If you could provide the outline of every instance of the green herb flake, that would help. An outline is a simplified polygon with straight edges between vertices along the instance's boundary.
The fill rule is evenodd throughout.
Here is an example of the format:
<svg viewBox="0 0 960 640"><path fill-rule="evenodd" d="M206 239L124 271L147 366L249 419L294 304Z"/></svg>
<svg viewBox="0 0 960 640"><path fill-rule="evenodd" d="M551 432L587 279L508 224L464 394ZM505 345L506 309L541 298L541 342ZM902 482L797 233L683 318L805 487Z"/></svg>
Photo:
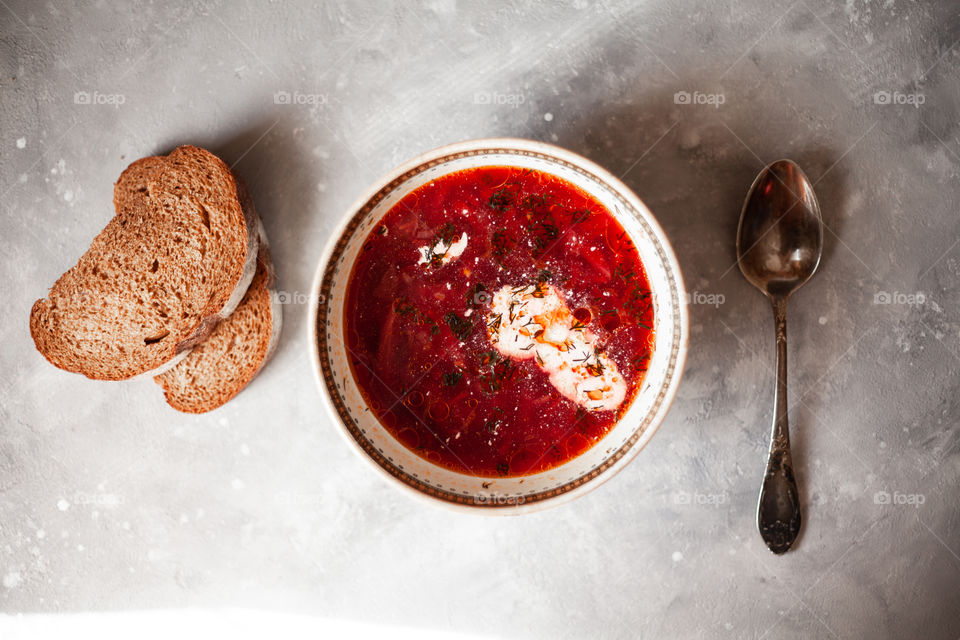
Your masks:
<svg viewBox="0 0 960 640"><path fill-rule="evenodd" d="M492 364L498 361L500 357L499 353L495 351L485 351L478 354L478 358L481 366L487 366Z"/></svg>
<svg viewBox="0 0 960 640"><path fill-rule="evenodd" d="M453 334L461 341L465 341L472 335L473 329L473 324L452 311L445 314L443 319L450 329Z"/></svg>
<svg viewBox="0 0 960 640"><path fill-rule="evenodd" d="M444 373L442 377L444 385L450 387L454 387L461 381L463 377L463 373L460 371L454 371L452 372Z"/></svg>
<svg viewBox="0 0 960 640"><path fill-rule="evenodd" d="M508 187L503 187L492 194L487 203L496 211L502 213L511 207L517 195Z"/></svg>
<svg viewBox="0 0 960 640"><path fill-rule="evenodd" d="M452 222L446 222L436 231L435 236L436 239L442 241L446 244L450 244L455 234L455 228Z"/></svg>
<svg viewBox="0 0 960 640"><path fill-rule="evenodd" d="M439 332L439 328L436 322L431 318L422 312L403 295L395 300L394 307L394 312L398 315L409 319L418 326L430 326L430 335L435 335Z"/></svg>
<svg viewBox="0 0 960 640"><path fill-rule="evenodd" d="M486 420L484 424L484 429L488 432L495 433L496 431L503 422L502 413L503 415L503 410L498 407L493 410L497 415Z"/></svg>

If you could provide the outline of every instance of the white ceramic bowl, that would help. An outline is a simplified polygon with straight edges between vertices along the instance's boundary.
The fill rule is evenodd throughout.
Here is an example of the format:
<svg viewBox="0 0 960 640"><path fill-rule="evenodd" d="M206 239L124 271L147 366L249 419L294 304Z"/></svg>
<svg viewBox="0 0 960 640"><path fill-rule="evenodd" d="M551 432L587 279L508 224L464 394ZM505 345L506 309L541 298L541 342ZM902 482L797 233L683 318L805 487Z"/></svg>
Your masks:
<svg viewBox="0 0 960 640"><path fill-rule="evenodd" d="M573 153L548 144L519 139L482 139L447 145L412 159L379 180L351 207L332 236L321 259L314 280L309 329L318 384L326 404L350 445L396 486L449 506L484 513L512 513L535 510L568 501L593 489L622 469L648 442L665 417L680 382L687 349L688 321L683 284L677 261L662 230L643 202L621 181L591 161ZM549 471L521 477L489 478L466 475L442 468L414 454L393 438L368 409L350 370L343 332L343 311L347 282L358 252L371 229L398 201L414 189L438 177L457 170L490 165L527 167L557 175L591 194L618 219L637 247L651 286L655 321L655 347L645 380L625 415L604 438L583 454Z"/></svg>

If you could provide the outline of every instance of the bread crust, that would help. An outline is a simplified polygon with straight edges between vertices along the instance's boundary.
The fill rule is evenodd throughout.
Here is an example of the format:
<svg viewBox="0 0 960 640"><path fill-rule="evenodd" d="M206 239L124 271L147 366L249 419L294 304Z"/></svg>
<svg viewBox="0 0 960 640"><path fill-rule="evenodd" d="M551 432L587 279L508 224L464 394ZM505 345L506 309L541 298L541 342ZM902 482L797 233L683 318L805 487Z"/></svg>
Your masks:
<svg viewBox="0 0 960 640"><path fill-rule="evenodd" d="M263 260L268 271L266 283L270 298L272 326L270 339L264 359L254 376L254 378L272 357L278 345L282 327L282 304L276 288L277 277L269 249L269 245L261 222L258 220L261 241L260 249L265 255Z"/></svg>

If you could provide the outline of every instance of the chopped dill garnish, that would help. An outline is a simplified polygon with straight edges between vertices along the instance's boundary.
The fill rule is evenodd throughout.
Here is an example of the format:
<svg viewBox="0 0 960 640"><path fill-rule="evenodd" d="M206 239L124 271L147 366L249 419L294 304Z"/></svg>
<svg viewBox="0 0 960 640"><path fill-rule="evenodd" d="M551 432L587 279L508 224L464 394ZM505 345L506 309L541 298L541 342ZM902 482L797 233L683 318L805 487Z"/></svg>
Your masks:
<svg viewBox="0 0 960 640"><path fill-rule="evenodd" d="M478 379L482 386L484 392L490 394L500 391L504 386L508 382L513 378L518 369L512 360L508 358L500 358L483 365L487 368L479 374Z"/></svg>
<svg viewBox="0 0 960 640"><path fill-rule="evenodd" d="M509 187L503 187L492 194L487 203L496 211L502 213L506 211L513 203L516 197L516 193L512 191Z"/></svg>
<svg viewBox="0 0 960 640"><path fill-rule="evenodd" d="M592 364L587 364L586 367L588 372L591 376L598 377L602 376L604 369L604 367L600 361L596 359L596 362Z"/></svg>
<svg viewBox="0 0 960 640"><path fill-rule="evenodd" d="M584 363L588 362L590 358L594 356L594 353L590 352L584 352L584 356L581 358L574 358L573 361L576 362Z"/></svg>
<svg viewBox="0 0 960 640"><path fill-rule="evenodd" d="M503 420L502 416L504 412L500 407L495 407L493 410L497 417L490 418L485 421L484 426L485 430L491 433L495 433L498 427L502 424Z"/></svg>
<svg viewBox="0 0 960 640"><path fill-rule="evenodd" d="M457 315L454 311L446 313L443 319L453 333L460 341L464 341L469 338L473 331L473 324L469 321Z"/></svg>
<svg viewBox="0 0 960 640"><path fill-rule="evenodd" d="M455 228L452 222L448 221L438 228L435 234L435 238L442 241L447 244L451 242L455 233Z"/></svg>
<svg viewBox="0 0 960 640"><path fill-rule="evenodd" d="M635 367L639 371L646 371L649 365L650 355L647 353L643 353L638 355L631 359L631 365Z"/></svg>
<svg viewBox="0 0 960 640"><path fill-rule="evenodd" d="M463 377L463 373L460 370L451 372L444 373L442 377L444 385L450 387L456 386L460 382Z"/></svg>
<svg viewBox="0 0 960 640"><path fill-rule="evenodd" d="M496 351L485 351L478 354L478 358L480 362L481 366L485 366L490 365L494 363L500 359L500 354Z"/></svg>
<svg viewBox="0 0 960 640"><path fill-rule="evenodd" d="M455 232L455 226L450 222L446 222L437 229L434 234L433 239L428 249L425 257L430 266L436 268L443 265L443 260L452 243ZM438 247L442 244L448 247L442 251L438 251Z"/></svg>
<svg viewBox="0 0 960 640"><path fill-rule="evenodd" d="M622 279L625 283L629 283L634 277L635 273L633 269L628 270L624 267L623 263L618 263L615 268L612 276L616 279Z"/></svg>
<svg viewBox="0 0 960 640"><path fill-rule="evenodd" d="M422 312L404 296L397 298L394 304L394 310L399 316L408 318L418 326L426 325L430 327L430 335L436 335L439 331L439 327L434 320Z"/></svg>
<svg viewBox="0 0 960 640"><path fill-rule="evenodd" d="M571 211L571 225L575 225L588 219L593 213L587 208Z"/></svg>

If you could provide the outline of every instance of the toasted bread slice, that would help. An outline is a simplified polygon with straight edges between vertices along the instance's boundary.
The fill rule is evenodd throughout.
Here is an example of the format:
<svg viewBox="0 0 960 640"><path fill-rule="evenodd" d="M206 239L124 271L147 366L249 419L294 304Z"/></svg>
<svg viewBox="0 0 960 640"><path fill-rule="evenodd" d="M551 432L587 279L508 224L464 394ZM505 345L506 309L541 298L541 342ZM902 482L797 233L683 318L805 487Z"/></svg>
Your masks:
<svg viewBox="0 0 960 640"><path fill-rule="evenodd" d="M232 315L218 324L209 337L197 346L180 362L154 379L163 388L166 400L174 409L189 413L204 413L220 407L240 392L260 371L272 354L279 337L281 325L281 306L275 293L271 290L276 280L265 238L263 236L258 255L256 274L245 296Z"/></svg>
<svg viewBox="0 0 960 640"><path fill-rule="evenodd" d="M114 188L115 215L74 267L61 276L51 289L48 297L37 301L31 310L30 329L37 348L54 366L95 379L117 380L129 378L164 366L208 336L217 322L233 310L246 292L255 270L257 245L257 216L247 190L221 159L198 147L182 146L166 156L144 158L131 164L122 174Z"/></svg>

